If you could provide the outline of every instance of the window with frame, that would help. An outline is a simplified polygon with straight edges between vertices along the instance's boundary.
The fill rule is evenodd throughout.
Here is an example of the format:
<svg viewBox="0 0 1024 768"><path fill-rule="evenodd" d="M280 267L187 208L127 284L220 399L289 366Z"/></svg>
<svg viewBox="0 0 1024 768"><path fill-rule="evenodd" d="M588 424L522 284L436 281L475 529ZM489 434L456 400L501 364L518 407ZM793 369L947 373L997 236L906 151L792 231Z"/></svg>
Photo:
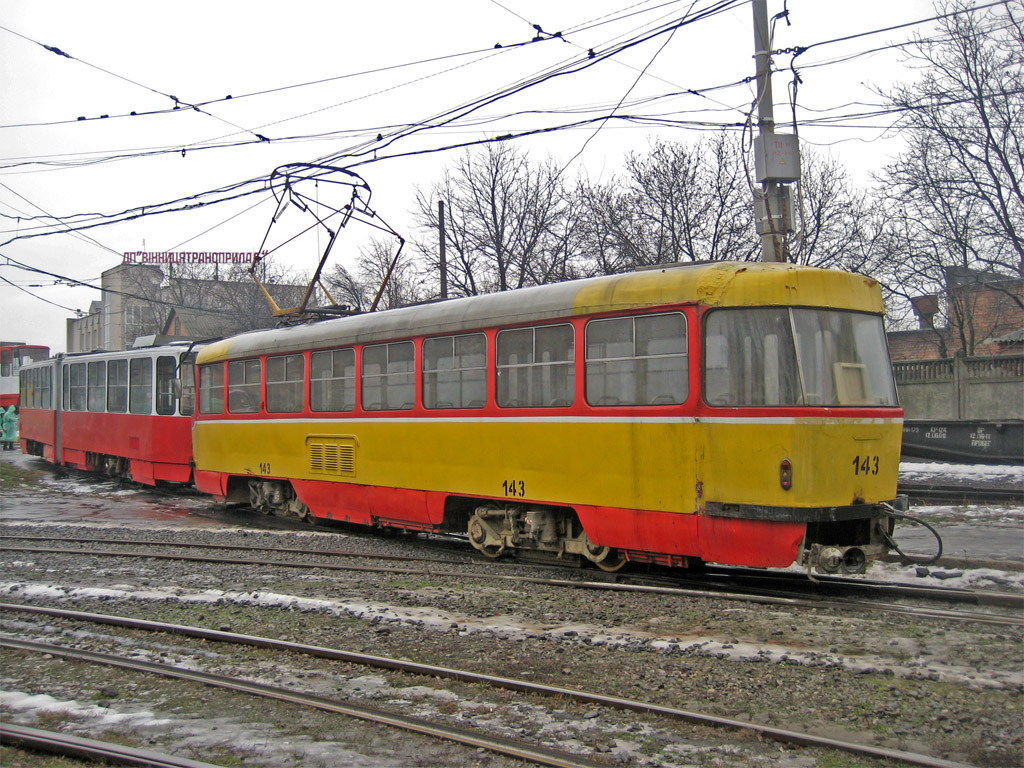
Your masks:
<svg viewBox="0 0 1024 768"><path fill-rule="evenodd" d="M4 349L0 351L0 376L8 377L12 375L12 366L13 354L11 349Z"/></svg>
<svg viewBox="0 0 1024 768"><path fill-rule="evenodd" d="M87 364L87 409L91 412L104 412L106 405L106 361L92 361Z"/></svg>
<svg viewBox="0 0 1024 768"><path fill-rule="evenodd" d="M430 338L423 341L423 405L430 409L463 408L483 408L487 398L487 349L486 336L482 333Z"/></svg>
<svg viewBox="0 0 1024 768"><path fill-rule="evenodd" d="M147 356L142 358L134 358L129 361L129 412L133 414L151 414L153 409L153 360Z"/></svg>
<svg viewBox="0 0 1024 768"><path fill-rule="evenodd" d="M180 394L179 407L179 413L184 416L190 416L194 413L196 398L195 363L195 353L190 353L181 359L179 367Z"/></svg>
<svg viewBox="0 0 1024 768"><path fill-rule="evenodd" d="M302 354L294 354L266 358L266 407L268 412L291 413L302 411L304 404L303 394L305 373L304 359Z"/></svg>
<svg viewBox="0 0 1024 768"><path fill-rule="evenodd" d="M352 348L313 352L310 357L310 409L317 412L342 412L354 410L356 397L356 375L355 352Z"/></svg>
<svg viewBox="0 0 1024 768"><path fill-rule="evenodd" d="M260 402L261 372L261 364L259 359L229 361L228 366L228 412L233 413L255 413L259 411Z"/></svg>
<svg viewBox="0 0 1024 768"><path fill-rule="evenodd" d="M107 370L107 411L113 413L127 413L128 399L128 362L125 358L108 361Z"/></svg>
<svg viewBox="0 0 1024 768"><path fill-rule="evenodd" d="M177 359L173 356L158 356L156 364L156 412L160 415L175 415L176 409L175 382L177 378Z"/></svg>
<svg viewBox="0 0 1024 768"><path fill-rule="evenodd" d="M415 370L414 365L415 349L412 340L364 347L362 353L362 407L367 410L407 410L413 408L415 395Z"/></svg>
<svg viewBox="0 0 1024 768"><path fill-rule="evenodd" d="M500 331L497 337L497 400L500 407L512 408L527 407L564 407L572 405L575 398L574 329L572 325L561 324Z"/></svg>
<svg viewBox="0 0 1024 768"><path fill-rule="evenodd" d="M46 409L51 409L51 386L50 382L51 370L49 366L26 370L21 370L19 380L19 389L20 401L23 407Z"/></svg>
<svg viewBox="0 0 1024 768"><path fill-rule="evenodd" d="M683 404L688 394L688 359L686 341L686 319L682 312L595 320L588 323L586 331L586 400L592 406L645 405Z"/></svg>
<svg viewBox="0 0 1024 768"><path fill-rule="evenodd" d="M86 395L86 386L87 380L86 367L86 363L75 363L66 367L70 369L69 374L69 408L73 411L85 411L87 402Z"/></svg>
<svg viewBox="0 0 1024 768"><path fill-rule="evenodd" d="M708 313L704 325L704 398L711 406L898 406L881 316L853 311L793 307L754 307L714 310Z"/></svg>
<svg viewBox="0 0 1024 768"><path fill-rule="evenodd" d="M222 362L200 366L199 373L199 408L201 414L222 414L224 410L224 366Z"/></svg>

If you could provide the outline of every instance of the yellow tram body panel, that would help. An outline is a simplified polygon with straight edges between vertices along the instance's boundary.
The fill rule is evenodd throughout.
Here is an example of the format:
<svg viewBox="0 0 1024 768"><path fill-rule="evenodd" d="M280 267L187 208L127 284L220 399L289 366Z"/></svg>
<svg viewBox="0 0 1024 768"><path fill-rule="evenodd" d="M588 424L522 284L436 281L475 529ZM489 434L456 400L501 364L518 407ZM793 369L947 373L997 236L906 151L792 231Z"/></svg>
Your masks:
<svg viewBox="0 0 1024 768"><path fill-rule="evenodd" d="M801 418L784 423L758 423L757 419L697 421L691 418L657 420L577 419L352 419L318 421L250 420L198 422L193 432L196 463L207 470L238 476L268 476L488 497L680 513L697 513L705 501L755 505L814 507L888 500L895 496L897 464L884 458L899 454L901 420ZM326 445L345 454L345 471L321 471L315 455ZM784 491L779 480L782 459L792 462L793 488Z"/></svg>

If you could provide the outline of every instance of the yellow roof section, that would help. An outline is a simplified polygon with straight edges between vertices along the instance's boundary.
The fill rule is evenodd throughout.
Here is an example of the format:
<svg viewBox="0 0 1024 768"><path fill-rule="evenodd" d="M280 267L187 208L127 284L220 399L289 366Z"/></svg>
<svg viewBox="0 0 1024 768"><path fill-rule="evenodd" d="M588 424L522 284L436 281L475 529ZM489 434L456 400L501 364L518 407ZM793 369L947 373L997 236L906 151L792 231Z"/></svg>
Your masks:
<svg viewBox="0 0 1024 768"><path fill-rule="evenodd" d="M208 345L198 356L199 363L250 356L387 341L421 335L442 335L478 330L490 327L542 322L586 314L693 303L711 306L767 306L792 305L835 308L877 313L884 312L881 292L877 281L861 275L796 265L749 262L715 262L700 264L674 265L619 275L603 276L328 320L307 325L246 333Z"/></svg>

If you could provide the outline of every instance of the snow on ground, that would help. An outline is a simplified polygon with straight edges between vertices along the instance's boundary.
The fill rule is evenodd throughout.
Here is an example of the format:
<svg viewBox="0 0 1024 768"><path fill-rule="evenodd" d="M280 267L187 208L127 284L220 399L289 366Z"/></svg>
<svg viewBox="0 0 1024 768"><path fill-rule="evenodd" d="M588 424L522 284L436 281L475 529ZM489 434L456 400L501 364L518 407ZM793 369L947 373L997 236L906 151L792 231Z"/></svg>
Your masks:
<svg viewBox="0 0 1024 768"><path fill-rule="evenodd" d="M903 481L924 482L930 480L941 480L947 482L959 481L964 482L980 482L986 484L998 484L1015 485L1024 483L1024 465L1007 465L961 464L938 462L913 462L905 461L900 464L899 479Z"/></svg>

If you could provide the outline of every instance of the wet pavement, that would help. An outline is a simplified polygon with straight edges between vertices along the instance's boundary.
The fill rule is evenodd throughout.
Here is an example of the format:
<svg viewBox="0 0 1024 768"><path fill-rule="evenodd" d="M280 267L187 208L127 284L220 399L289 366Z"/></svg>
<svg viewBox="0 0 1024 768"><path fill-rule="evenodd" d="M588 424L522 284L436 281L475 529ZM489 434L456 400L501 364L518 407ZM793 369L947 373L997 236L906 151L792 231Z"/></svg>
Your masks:
<svg viewBox="0 0 1024 768"><path fill-rule="evenodd" d="M294 521L263 517L248 510L227 508L189 490L154 489L97 477L80 471L56 468L42 459L17 452L0 452L0 462L12 464L21 469L41 472L40 485L22 487L5 485L0 492L0 521L9 522L122 524L129 521L139 527L225 528L229 527L292 528L303 525ZM910 513L933 525L941 534L945 557L976 561L1011 561L1024 564L1024 503L1016 505L911 507ZM932 555L937 550L934 536L924 527L902 522L897 526L895 540L902 550L912 555ZM932 473L945 478L944 482L971 483L971 468L952 464L944 472L941 466L929 465ZM1022 471L1017 468L1005 468L1012 478ZM906 474L916 474L917 468L909 467ZM979 470L991 479L991 470Z"/></svg>

